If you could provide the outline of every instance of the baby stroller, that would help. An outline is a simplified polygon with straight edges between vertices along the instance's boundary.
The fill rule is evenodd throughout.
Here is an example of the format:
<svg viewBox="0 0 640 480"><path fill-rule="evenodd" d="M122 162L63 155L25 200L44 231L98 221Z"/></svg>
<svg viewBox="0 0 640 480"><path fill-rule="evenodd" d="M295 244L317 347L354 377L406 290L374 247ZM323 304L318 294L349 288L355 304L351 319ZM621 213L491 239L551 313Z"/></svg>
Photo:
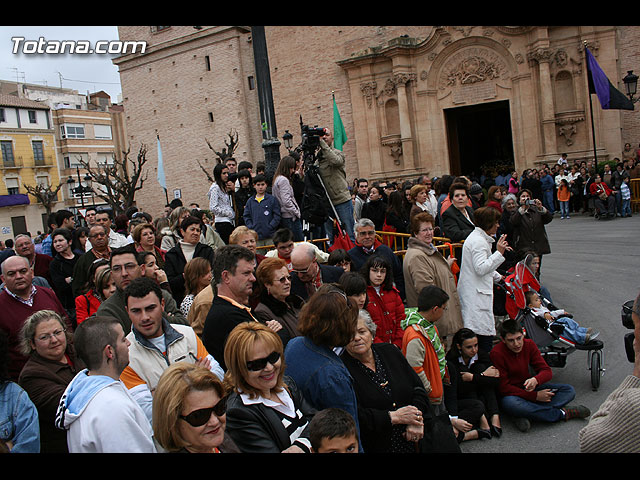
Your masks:
<svg viewBox="0 0 640 480"><path fill-rule="evenodd" d="M603 342L596 338L583 345L577 344L562 336L564 326L558 323L550 323L536 315L527 306L524 293L530 290L539 291L540 285L535 275L527 266L530 260L528 256L515 265L500 286L506 293L506 310L510 318L515 319L524 329L525 335L536 343L543 357L549 366L561 368L566 365L566 357L577 350L587 351L587 368L591 374L591 384L594 391L598 390L600 383L600 378L604 372L604 361ZM541 296L544 305L550 310L558 309L553 304Z"/></svg>

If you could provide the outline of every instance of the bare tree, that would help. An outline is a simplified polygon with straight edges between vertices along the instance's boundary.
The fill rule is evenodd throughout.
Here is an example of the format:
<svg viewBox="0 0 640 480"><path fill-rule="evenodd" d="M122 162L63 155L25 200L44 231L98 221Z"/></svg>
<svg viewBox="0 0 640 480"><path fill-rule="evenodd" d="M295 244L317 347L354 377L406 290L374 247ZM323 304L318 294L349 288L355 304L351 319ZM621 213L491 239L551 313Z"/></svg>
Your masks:
<svg viewBox="0 0 640 480"><path fill-rule="evenodd" d="M113 157L113 164L98 164L97 167L92 167L80 157L78 161L91 177L93 183L102 186L94 191L95 194L109 204L115 215L123 212L135 204L135 195L138 190L142 189L144 181L147 179L148 171L143 173L143 168L147 160L147 147L142 143L135 159L129 159L131 146L123 153L123 157L119 160Z"/></svg>
<svg viewBox="0 0 640 480"><path fill-rule="evenodd" d="M45 209L47 217L51 215L53 208L53 206L58 200L57 196L60 189L67 182L60 182L55 188L50 185L39 184L33 185L22 184L28 193L35 197L42 205Z"/></svg>
<svg viewBox="0 0 640 480"><path fill-rule="evenodd" d="M216 150L206 138L205 141L210 149L216 154L217 158L216 163L223 163L229 158L233 157L233 155L239 144L237 130L231 129L227 136L229 141L225 140L224 142L227 148L222 148L221 152L216 151ZM201 169L207 177L210 183L214 182L213 178L207 169L198 160L197 162Z"/></svg>

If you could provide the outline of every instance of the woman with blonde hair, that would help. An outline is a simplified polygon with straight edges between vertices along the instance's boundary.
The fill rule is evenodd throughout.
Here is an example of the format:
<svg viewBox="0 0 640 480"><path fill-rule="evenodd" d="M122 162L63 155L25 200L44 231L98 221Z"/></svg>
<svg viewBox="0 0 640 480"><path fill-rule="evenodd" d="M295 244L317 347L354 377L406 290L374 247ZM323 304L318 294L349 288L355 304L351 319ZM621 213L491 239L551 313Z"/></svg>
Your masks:
<svg viewBox="0 0 640 480"><path fill-rule="evenodd" d="M66 432L55 427L54 422L59 402L67 386L79 371L85 367L82 361L77 357L71 341L72 337L66 326L65 322L59 314L50 310L40 310L28 317L23 325L21 332L21 345L23 353L29 357L20 374L18 383L26 391L38 412L40 428L41 453L68 453Z"/></svg>
<svg viewBox="0 0 640 480"><path fill-rule="evenodd" d="M315 411L306 401L294 381L285 375L285 367L283 359L283 345L279 336L263 324L256 322L246 322L235 327L226 340L224 356L227 371L224 384L230 389L227 411L227 431L242 453L308 453L310 449L310 442L308 438L308 424Z"/></svg>
<svg viewBox="0 0 640 480"><path fill-rule="evenodd" d="M216 375L204 366L179 361L167 368L159 379L153 398L153 410L152 423L155 439L166 452L197 453L238 453L237 449L231 440L225 436L226 416L226 400L224 387Z"/></svg>

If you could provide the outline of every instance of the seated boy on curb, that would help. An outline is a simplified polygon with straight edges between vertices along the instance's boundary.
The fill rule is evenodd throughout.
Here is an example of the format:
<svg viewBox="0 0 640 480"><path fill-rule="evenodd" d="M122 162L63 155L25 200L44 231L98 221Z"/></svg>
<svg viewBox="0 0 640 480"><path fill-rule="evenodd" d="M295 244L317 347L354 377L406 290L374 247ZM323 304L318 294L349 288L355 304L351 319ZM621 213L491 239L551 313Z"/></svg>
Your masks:
<svg viewBox="0 0 640 480"><path fill-rule="evenodd" d="M268 245L272 243L272 238L279 226L281 218L280 204L274 196L266 192L267 188L267 180L265 175L256 175L253 180L256 193L248 199L244 209L243 218L246 226L258 233L258 246Z"/></svg>
<svg viewBox="0 0 640 480"><path fill-rule="evenodd" d="M429 399L437 415L445 411L443 400L444 390L443 384L450 384L448 373L446 367L445 348L442 342L435 324L442 316L447 307L449 296L445 291L433 284L423 288L418 297L418 308L406 308L406 317L401 323L404 333L402 344L402 352L418 375L429 395Z"/></svg>
<svg viewBox="0 0 640 480"><path fill-rule="evenodd" d="M355 422L352 416L347 412L338 408L326 408L315 414L308 427L312 453L359 453L359 442L357 430Z"/></svg>
<svg viewBox="0 0 640 480"><path fill-rule="evenodd" d="M568 317L569 313L563 309L551 311L542 304L542 300L537 292L530 290L525 293L527 305L534 315L543 318L550 324L560 324L564 326L564 329L560 335L560 337L575 343L583 345L596 338L600 332L593 333L591 328L582 327L574 320Z"/></svg>

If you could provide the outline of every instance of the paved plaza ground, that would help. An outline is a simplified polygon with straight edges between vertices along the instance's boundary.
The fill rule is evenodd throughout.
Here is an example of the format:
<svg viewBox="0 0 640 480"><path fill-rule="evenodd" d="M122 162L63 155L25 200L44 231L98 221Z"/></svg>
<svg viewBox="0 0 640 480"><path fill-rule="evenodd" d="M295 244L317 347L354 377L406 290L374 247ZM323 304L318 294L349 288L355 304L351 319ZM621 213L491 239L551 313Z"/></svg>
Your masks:
<svg viewBox="0 0 640 480"><path fill-rule="evenodd" d="M610 220L596 220L591 217L578 215L562 220L557 214L547 227L552 253L542 258L542 282L550 290L554 303L572 313L580 325L589 326L601 332L599 339L604 342L604 364L606 371L601 378L600 389L592 391L586 351L576 351L569 355L565 368L553 368L555 382L572 384L576 391L575 403L584 404L594 413L606 398L633 369L624 352L623 337L629 331L621 324L621 307L624 302L635 299L640 291L640 215ZM528 433L518 432L509 418L503 418L503 437L496 439L464 442L462 446L463 453L579 453L578 432L588 421L577 419L552 425L534 424Z"/></svg>

